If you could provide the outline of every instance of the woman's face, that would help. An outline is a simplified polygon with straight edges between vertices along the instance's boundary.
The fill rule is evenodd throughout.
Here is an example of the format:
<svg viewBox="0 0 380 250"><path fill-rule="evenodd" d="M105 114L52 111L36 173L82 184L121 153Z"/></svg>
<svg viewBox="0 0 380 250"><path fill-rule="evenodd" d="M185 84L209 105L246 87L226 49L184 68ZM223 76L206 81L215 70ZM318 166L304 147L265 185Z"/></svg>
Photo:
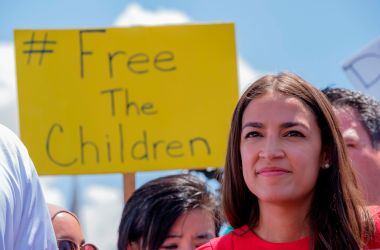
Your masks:
<svg viewBox="0 0 380 250"><path fill-rule="evenodd" d="M277 93L267 93L252 100L247 107L243 114L240 150L242 161L243 176L247 186L252 193L257 196L260 204L264 202L276 203L303 202L310 202L321 164L321 137L320 130L317 124L315 115L298 99Z"/></svg>
<svg viewBox="0 0 380 250"><path fill-rule="evenodd" d="M189 250L194 250L198 247L208 242L212 238L216 237L215 232L215 226L213 217L210 212L204 209L197 208L190 211L180 216L175 222L171 228L167 237L164 242L159 249L162 250L174 249Z"/></svg>
<svg viewBox="0 0 380 250"><path fill-rule="evenodd" d="M57 240L57 241L64 240L69 240L76 244L74 245L80 246L84 244L84 239L79 222L70 214L65 212L64 212L57 214L52 222L55 233Z"/></svg>

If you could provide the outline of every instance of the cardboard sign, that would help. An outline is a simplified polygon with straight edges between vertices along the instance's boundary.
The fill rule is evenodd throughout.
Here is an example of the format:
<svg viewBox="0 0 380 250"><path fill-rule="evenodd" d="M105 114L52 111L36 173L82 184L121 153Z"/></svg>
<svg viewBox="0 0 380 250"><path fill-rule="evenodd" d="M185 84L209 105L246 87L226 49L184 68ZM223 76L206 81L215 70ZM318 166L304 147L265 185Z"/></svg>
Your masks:
<svg viewBox="0 0 380 250"><path fill-rule="evenodd" d="M16 30L15 35L21 138L25 143L40 174L83 174L195 168L223 166L231 116L238 97L237 73L233 24L214 24L210 25L194 25L73 30Z"/></svg>
<svg viewBox="0 0 380 250"><path fill-rule="evenodd" d="M362 50L350 59L343 65L343 69L349 79L355 86L359 90L380 100L380 38Z"/></svg>

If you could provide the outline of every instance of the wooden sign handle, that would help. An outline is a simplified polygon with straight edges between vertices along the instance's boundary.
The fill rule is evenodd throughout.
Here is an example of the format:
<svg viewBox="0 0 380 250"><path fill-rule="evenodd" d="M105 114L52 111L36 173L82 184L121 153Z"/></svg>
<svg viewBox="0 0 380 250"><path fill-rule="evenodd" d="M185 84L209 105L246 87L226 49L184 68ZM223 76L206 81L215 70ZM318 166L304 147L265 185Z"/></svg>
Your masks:
<svg viewBox="0 0 380 250"><path fill-rule="evenodd" d="M124 191L124 202L126 203L127 201L135 190L135 173L125 173L124 175L123 173Z"/></svg>

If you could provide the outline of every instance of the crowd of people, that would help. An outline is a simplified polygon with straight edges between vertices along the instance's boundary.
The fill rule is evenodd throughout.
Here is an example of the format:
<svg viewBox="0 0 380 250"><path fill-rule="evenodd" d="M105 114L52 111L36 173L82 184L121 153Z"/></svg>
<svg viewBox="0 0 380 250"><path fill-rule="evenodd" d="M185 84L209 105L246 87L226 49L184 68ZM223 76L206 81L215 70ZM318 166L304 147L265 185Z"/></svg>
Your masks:
<svg viewBox="0 0 380 250"><path fill-rule="evenodd" d="M281 73L276 75L267 75L252 83L239 100L234 111L231 123L225 164L222 177L221 199L217 199L204 182L189 173L157 178L145 184L136 190L126 203L120 221L117 246L119 250L157 250L161 249L204 250L250 249L267 250L343 250L380 249L380 102L359 92L338 88L328 88L321 91L297 75L290 73ZM45 202L35 169L26 149L15 135L5 127L0 126L0 250L21 249L98 250L94 244L86 243L77 216L66 209ZM220 229L222 224L228 224L233 230L223 236Z"/></svg>

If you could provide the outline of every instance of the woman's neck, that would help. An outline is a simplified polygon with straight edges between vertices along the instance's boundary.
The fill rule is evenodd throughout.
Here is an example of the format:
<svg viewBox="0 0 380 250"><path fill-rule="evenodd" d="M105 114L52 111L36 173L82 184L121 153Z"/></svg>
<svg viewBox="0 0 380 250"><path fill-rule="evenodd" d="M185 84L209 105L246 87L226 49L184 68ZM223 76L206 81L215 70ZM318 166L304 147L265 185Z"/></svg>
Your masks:
<svg viewBox="0 0 380 250"><path fill-rule="evenodd" d="M295 241L310 235L310 224L307 216L309 209L310 203L301 205L299 204L283 205L285 204L274 204L262 202L259 202L260 210L260 216L258 225L254 229L255 234L261 238L267 241L275 243L288 242Z"/></svg>

